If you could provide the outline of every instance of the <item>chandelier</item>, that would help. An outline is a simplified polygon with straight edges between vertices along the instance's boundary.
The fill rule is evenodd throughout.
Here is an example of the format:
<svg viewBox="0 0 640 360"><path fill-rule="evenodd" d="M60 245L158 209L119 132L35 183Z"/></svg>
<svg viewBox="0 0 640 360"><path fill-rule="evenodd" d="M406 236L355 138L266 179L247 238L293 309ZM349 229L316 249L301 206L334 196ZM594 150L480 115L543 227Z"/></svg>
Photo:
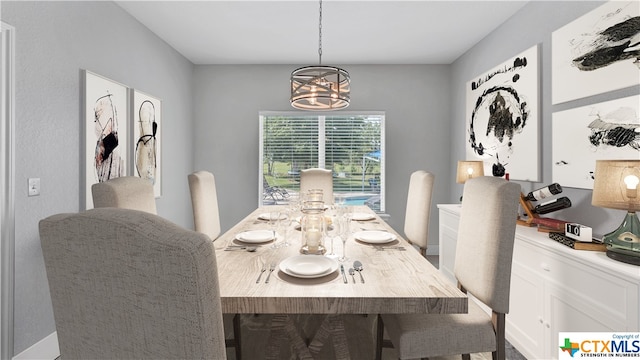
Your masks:
<svg viewBox="0 0 640 360"><path fill-rule="evenodd" d="M319 64L315 66L307 66L296 69L291 74L291 94L290 103L295 109L314 111L326 111L343 109L349 106L350 100L350 77L347 71L337 67L322 65L322 0L320 0L319 23Z"/></svg>

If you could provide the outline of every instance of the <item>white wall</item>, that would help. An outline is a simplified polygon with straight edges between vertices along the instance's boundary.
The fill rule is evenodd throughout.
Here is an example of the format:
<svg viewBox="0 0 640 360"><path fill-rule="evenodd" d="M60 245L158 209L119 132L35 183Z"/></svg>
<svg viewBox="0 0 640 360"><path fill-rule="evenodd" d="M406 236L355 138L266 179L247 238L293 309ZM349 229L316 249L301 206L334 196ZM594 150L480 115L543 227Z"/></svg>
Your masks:
<svg viewBox="0 0 640 360"><path fill-rule="evenodd" d="M386 169L387 213L391 215L390 224L402 232L409 177L412 171L423 169L436 174L430 234L433 246L437 245L437 203L446 202L450 187L449 172L451 161L448 151L450 146L449 115L450 74L448 65L351 65L342 67L350 73L352 101L348 111L369 110L386 111L386 144L387 154ZM211 171L216 175L223 231L227 229L254 209L258 201L258 113L263 110L276 111L293 111L289 103L289 75L298 65L208 65L195 67L195 103L194 164L196 168Z"/></svg>
<svg viewBox="0 0 640 360"><path fill-rule="evenodd" d="M2 20L16 28L16 85L15 254L14 354L18 354L55 331L48 286L41 252L37 226L40 219L59 212L77 212L80 208L80 177L81 95L80 80L81 68L89 70L163 99L163 177L164 195L158 202L158 213L183 226L193 226L186 175L192 170L191 143L193 113L191 105L193 65L112 2L13 2L2 1ZM41 178L41 196L27 198L27 180L30 176Z"/></svg>
<svg viewBox="0 0 640 360"><path fill-rule="evenodd" d="M603 1L532 1L515 15L452 64L452 140L452 152L455 159L465 159L465 86L467 81L527 49L536 44L540 44L540 115L541 159L542 183L521 182L524 193L543 186L552 183L552 169L551 121L553 112L632 95L640 93L640 86L637 86L556 105L551 105L551 36L552 32L603 4ZM571 208L555 212L547 216L581 223L593 227L594 235L601 235L617 228L623 220L624 212L590 206L592 190L577 189L564 187L563 195L568 196L572 202ZM461 185L455 185L452 190L451 199L463 190ZM455 176L455 168L451 168L449 176Z"/></svg>

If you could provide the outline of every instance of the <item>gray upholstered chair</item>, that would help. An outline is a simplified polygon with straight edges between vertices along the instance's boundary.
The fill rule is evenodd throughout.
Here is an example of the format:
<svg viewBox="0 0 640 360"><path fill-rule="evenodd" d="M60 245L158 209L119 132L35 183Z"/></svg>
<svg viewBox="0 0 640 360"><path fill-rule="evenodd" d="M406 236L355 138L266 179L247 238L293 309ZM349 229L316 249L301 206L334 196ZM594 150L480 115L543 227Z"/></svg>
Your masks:
<svg viewBox="0 0 640 360"><path fill-rule="evenodd" d="M332 170L317 168L311 168L311 169L300 170L300 189L301 199L308 190L313 189L323 189L323 201L327 204L334 204L333 193L333 179Z"/></svg>
<svg viewBox="0 0 640 360"><path fill-rule="evenodd" d="M404 232L406 240L420 249L420 253L426 257L430 217L431 202L434 179L434 175L422 170L412 172L410 179L407 200L404 227Z"/></svg>
<svg viewBox="0 0 640 360"><path fill-rule="evenodd" d="M112 208L97 208L82 213L54 215L40 221L39 230L62 359L226 359L216 257L212 242L206 235L185 229L155 215L136 210Z"/></svg>
<svg viewBox="0 0 640 360"><path fill-rule="evenodd" d="M215 179L212 173L205 171L198 171L188 175L188 180L192 204L195 230L209 236L213 241L219 236L221 231Z"/></svg>
<svg viewBox="0 0 640 360"><path fill-rule="evenodd" d="M104 182L93 184L91 188L92 192L94 208L110 207L125 208L143 211L154 214L157 214L153 185L148 181L139 177L129 176L110 179Z"/></svg>
<svg viewBox="0 0 640 360"><path fill-rule="evenodd" d="M490 177L477 177L466 182L464 188L455 260L454 271L460 289L471 294L491 309L491 316L484 312L473 300L469 300L468 314L405 314L399 315L381 314L378 331L377 352L378 358L381 353L383 325L386 330L399 358L406 359L461 354L468 359L470 353L493 352L494 358L505 359L505 315L509 310L509 295L513 248L520 191L520 186L500 178Z"/></svg>
<svg viewBox="0 0 640 360"><path fill-rule="evenodd" d="M217 198L217 194L214 175L206 171L198 171L188 175L188 180L190 191L193 213L195 231L205 234L213 241L219 236L221 231ZM237 359L241 359L241 348L240 321L239 314L223 314L223 321L226 334L233 334L233 337L228 336L225 341L227 347L234 347Z"/></svg>

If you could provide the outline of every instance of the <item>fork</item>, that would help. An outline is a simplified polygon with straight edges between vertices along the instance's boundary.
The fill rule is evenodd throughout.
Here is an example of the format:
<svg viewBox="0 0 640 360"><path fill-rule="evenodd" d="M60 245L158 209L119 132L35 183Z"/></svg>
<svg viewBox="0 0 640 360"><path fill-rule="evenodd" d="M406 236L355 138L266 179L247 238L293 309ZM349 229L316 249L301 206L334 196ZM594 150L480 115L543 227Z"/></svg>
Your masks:
<svg viewBox="0 0 640 360"><path fill-rule="evenodd" d="M267 276L265 283L269 283L270 277L273 272L275 269L276 264L274 263L273 262L270 266L269 270L269 274Z"/></svg>
<svg viewBox="0 0 640 360"><path fill-rule="evenodd" d="M375 249L379 251L390 250L395 250L404 251L406 250L404 246L390 246L386 247L382 246L374 246Z"/></svg>
<svg viewBox="0 0 640 360"><path fill-rule="evenodd" d="M266 270L266 263L265 261L262 265L262 267L259 275L256 281L256 283L259 283L262 275Z"/></svg>

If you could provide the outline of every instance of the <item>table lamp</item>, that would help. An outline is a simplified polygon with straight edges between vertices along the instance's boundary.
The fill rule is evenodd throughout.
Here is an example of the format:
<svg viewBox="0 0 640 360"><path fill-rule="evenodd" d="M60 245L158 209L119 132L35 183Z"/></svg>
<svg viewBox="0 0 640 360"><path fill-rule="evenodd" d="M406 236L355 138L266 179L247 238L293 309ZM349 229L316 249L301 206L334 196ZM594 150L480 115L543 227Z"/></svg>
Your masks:
<svg viewBox="0 0 640 360"><path fill-rule="evenodd" d="M627 213L621 225L614 231L604 235L603 240L607 248L607 256L619 261L636 265L640 265L640 221L635 213L640 209L640 160L596 160L595 178L591 205L608 208L626 210Z"/></svg>
<svg viewBox="0 0 640 360"><path fill-rule="evenodd" d="M468 180L472 178L477 177L484 176L484 165L483 161L458 161L457 172L457 178L456 182L460 184L464 184ZM462 195L459 200L462 202Z"/></svg>
<svg viewBox="0 0 640 360"><path fill-rule="evenodd" d="M458 161L457 172L457 183L463 184L468 180L472 178L477 177L484 176L484 165L483 161Z"/></svg>

